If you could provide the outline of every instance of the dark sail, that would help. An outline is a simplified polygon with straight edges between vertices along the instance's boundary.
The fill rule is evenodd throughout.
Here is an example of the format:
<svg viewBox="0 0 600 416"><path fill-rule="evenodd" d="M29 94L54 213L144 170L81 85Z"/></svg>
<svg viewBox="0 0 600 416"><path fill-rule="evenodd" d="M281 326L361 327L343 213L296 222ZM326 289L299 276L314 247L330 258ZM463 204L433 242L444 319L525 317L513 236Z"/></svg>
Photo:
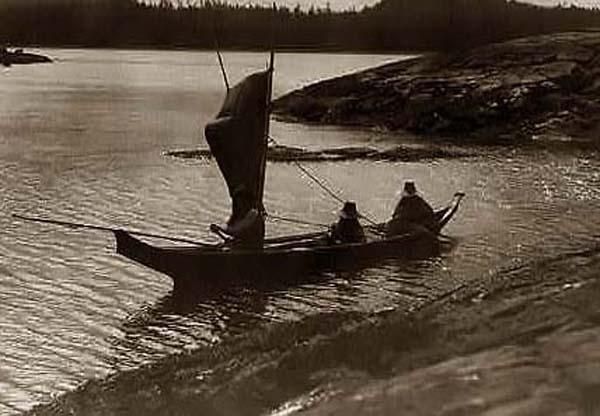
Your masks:
<svg viewBox="0 0 600 416"><path fill-rule="evenodd" d="M267 70L249 76L229 90L222 107L215 120L207 124L205 130L206 139L227 184L232 201L232 214L228 222L228 226L241 219L253 208L262 213L262 186L264 179L263 165L266 149L266 140L268 116L267 109L271 71Z"/></svg>

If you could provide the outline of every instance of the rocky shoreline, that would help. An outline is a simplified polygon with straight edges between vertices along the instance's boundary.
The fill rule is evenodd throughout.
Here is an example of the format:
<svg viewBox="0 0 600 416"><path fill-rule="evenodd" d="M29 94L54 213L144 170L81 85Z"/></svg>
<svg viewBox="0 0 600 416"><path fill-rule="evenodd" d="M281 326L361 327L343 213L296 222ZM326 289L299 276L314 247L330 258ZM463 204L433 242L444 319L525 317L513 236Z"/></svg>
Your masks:
<svg viewBox="0 0 600 416"><path fill-rule="evenodd" d="M421 135L437 137L469 139L495 143L546 136L552 138L595 139L600 131L600 31L590 30L524 38L485 46L455 54L431 54L320 82L290 93L274 101L274 112L279 118L289 121L375 127L390 130L405 130Z"/></svg>
<svg viewBox="0 0 600 416"><path fill-rule="evenodd" d="M424 146L397 146L387 149L378 149L366 146L359 146L331 148L316 150L309 150L301 147L281 145L271 145L267 151L267 160L274 162L335 162L356 160L393 161L412 162L426 160L455 158L472 156L465 151L430 145ZM209 149L184 149L163 152L165 156L187 159L209 159L213 157Z"/></svg>

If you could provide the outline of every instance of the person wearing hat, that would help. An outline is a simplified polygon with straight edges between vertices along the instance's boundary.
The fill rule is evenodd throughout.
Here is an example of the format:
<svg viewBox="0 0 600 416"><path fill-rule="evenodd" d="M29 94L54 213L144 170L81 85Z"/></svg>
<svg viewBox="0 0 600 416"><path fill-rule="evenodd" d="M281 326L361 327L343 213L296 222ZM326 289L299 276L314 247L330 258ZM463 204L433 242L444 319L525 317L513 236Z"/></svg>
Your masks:
<svg viewBox="0 0 600 416"><path fill-rule="evenodd" d="M395 209L391 220L387 223L386 232L386 236L392 236L410 232L435 232L435 220L434 211L430 205L417 193L417 189L413 181L406 181L399 201Z"/></svg>
<svg viewBox="0 0 600 416"><path fill-rule="evenodd" d="M331 240L335 243L356 243L365 241L365 236L364 231L359 221L359 215L355 203L349 201L344 204L342 209L339 213L339 218L337 222L332 225L331 236Z"/></svg>

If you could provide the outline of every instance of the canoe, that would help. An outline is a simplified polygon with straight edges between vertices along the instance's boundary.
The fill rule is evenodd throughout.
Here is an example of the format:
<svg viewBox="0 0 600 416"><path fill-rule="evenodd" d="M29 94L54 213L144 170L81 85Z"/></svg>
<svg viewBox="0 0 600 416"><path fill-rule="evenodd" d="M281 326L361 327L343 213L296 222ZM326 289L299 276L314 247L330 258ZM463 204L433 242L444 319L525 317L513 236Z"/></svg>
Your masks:
<svg viewBox="0 0 600 416"><path fill-rule="evenodd" d="M229 286L237 282L254 284L280 282L287 282L314 272L344 270L387 257L418 256L436 249L437 235L456 212L464 194L456 193L451 204L436 213L436 225L431 232L409 233L389 238L384 237L385 223L366 227L367 242L348 244L333 243L326 232L297 235L266 239L261 248L244 248L233 246L219 226L211 226L211 230L224 237L224 244L203 244L181 247L158 247L144 242L123 230L114 230L117 253L171 277L176 288ZM268 143L274 141L269 132L273 73L274 69L274 54L272 50L267 70L252 73L231 88L226 80L227 91L223 104L215 119L206 124L204 132L207 143L228 188L232 210L230 220L239 225L251 211L267 212L263 199ZM297 167L323 190L340 202L338 197L312 173L296 162Z"/></svg>
<svg viewBox="0 0 600 416"><path fill-rule="evenodd" d="M264 247L259 249L247 249L218 244L210 247L186 246L174 246L166 247L154 246L143 241L122 230L115 230L114 234L116 239L116 251L127 258L171 277L176 288L208 288L235 283L254 283L278 281L283 282L296 279L312 272L334 271L360 267L378 260L391 257L419 257L435 252L438 240L434 234L404 234L390 238L386 238L377 233L366 233L370 236L365 243L339 244L331 244L326 237L326 233L312 234L305 240L286 242L286 238L267 240ZM462 194L457 194L451 204L435 213L438 234L455 214L462 199Z"/></svg>

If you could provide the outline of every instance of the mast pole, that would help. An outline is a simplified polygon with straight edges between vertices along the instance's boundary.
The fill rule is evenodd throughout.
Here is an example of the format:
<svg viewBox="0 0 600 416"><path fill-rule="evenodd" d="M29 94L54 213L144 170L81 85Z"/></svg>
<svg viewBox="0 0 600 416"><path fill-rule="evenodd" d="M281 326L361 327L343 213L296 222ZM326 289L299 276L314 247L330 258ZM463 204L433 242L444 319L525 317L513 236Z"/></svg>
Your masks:
<svg viewBox="0 0 600 416"><path fill-rule="evenodd" d="M258 191L258 207L262 214L266 213L263 203L264 189L266 169L267 151L270 133L270 119L272 95L272 87L274 68L274 22L272 25L270 56L267 72L268 72L266 99L265 124L264 141L264 150L260 169L260 179ZM273 2L273 19L275 18L276 8L276 4Z"/></svg>

